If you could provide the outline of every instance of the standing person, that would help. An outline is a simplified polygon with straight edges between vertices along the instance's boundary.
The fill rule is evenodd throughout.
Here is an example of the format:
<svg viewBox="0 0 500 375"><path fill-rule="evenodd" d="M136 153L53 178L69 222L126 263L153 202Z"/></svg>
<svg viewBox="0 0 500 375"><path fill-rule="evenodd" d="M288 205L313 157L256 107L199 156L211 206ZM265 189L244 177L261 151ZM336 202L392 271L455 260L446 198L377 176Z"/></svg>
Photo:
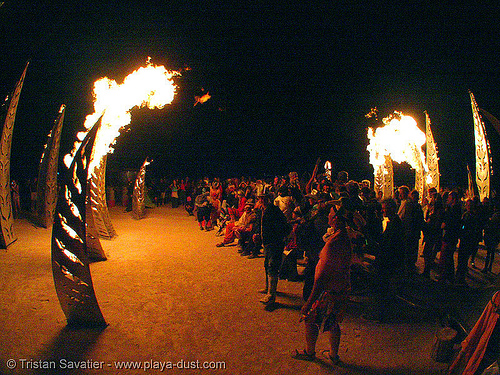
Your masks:
<svg viewBox="0 0 500 375"><path fill-rule="evenodd" d="M437 253L441 250L442 236L442 231L441 226L443 221L444 209L442 198L440 194L436 192L430 194L430 198L426 215L424 227L424 246L423 251L424 265L423 276L430 278L430 272L434 264Z"/></svg>
<svg viewBox="0 0 500 375"><path fill-rule="evenodd" d="M409 274L415 273L416 269L415 263L416 263L418 256L419 244L420 236L424 221L423 212L419 202L418 204L419 195L418 191L414 190L410 192L408 187L403 185L398 190L400 199L401 199L398 215L403 223L404 229L404 259L405 271Z"/></svg>
<svg viewBox="0 0 500 375"><path fill-rule="evenodd" d="M172 208L177 208L179 205L179 186L177 180L178 179L174 179L171 185L170 184L171 196Z"/></svg>
<svg viewBox="0 0 500 375"><path fill-rule="evenodd" d="M279 270L281 265L285 243L285 237L289 234L290 229L285 216L279 208L273 204L273 197L270 193L265 193L258 197L262 207L261 230L261 237L265 255L265 260L264 264L266 276L266 288L262 291L267 294L259 301L266 305L270 305L274 303L276 299L276 294L279 274Z"/></svg>
<svg viewBox="0 0 500 375"><path fill-rule="evenodd" d="M482 232L481 219L478 210L478 204L476 199L467 199L465 206L465 211L462 216L462 225L460 233L460 243L458 251L457 267L455 277L455 283L462 285L466 285L466 278L468 266L468 262L471 255L477 248L482 236Z"/></svg>
<svg viewBox="0 0 500 375"><path fill-rule="evenodd" d="M298 175L298 173L294 171L293 171L289 173L289 177L288 190L290 194L296 203L300 205L303 199L303 194Z"/></svg>
<svg viewBox="0 0 500 375"><path fill-rule="evenodd" d="M180 204L183 205L185 204L187 195L186 190L186 184L184 179L181 179L179 186L179 190L178 193Z"/></svg>
<svg viewBox="0 0 500 375"><path fill-rule="evenodd" d="M421 233L424 226L424 217L422 208L419 202L419 192L416 190L412 190L408 197L408 205L410 217L409 227L405 227L406 252L405 257L406 272L409 274L414 274L417 270L416 264L418 259L419 247Z"/></svg>
<svg viewBox="0 0 500 375"><path fill-rule="evenodd" d="M347 303L350 286L350 268L352 257L352 251L350 239L346 227L346 219L342 214L343 210L341 207L337 213L332 206L329 216L329 223L334 232L330 237L320 253L315 272L314 283L311 294L301 310L302 318L305 322L306 349L300 351L296 350L292 358L312 361L315 357L315 348L321 325L323 325L323 331L329 332L329 339L330 345L329 356L333 363L337 364L340 360L338 353L341 335L340 325Z"/></svg>
<svg viewBox="0 0 500 375"><path fill-rule="evenodd" d="M486 248L487 253L486 255L484 267L482 271L480 271L484 273L491 272L494 261L495 253L497 246L500 241L500 217L499 202L496 198L493 203L493 214L488 220L485 225L484 232L484 240Z"/></svg>
<svg viewBox="0 0 500 375"><path fill-rule="evenodd" d="M278 192L278 196L274 200L274 205L278 206L282 211L287 219L289 223L292 219L292 213L295 208L295 202L293 198L289 193L287 186L282 186Z"/></svg>
<svg viewBox="0 0 500 375"><path fill-rule="evenodd" d="M209 193L207 189L203 189L201 193L195 199L195 204L197 211L197 222L198 220L200 230L204 230L209 231L211 227L210 219L211 207L208 199Z"/></svg>
<svg viewBox="0 0 500 375"><path fill-rule="evenodd" d="M395 278L400 275L404 269L403 257L404 233L404 227L400 218L397 214L397 204L394 199L389 198L382 201L382 210L384 215L388 220L387 224L381 238L374 265L375 271L373 282L375 297L375 307L373 313L369 315L364 315L365 318L382 322L388 319L391 313L390 309L395 287Z"/></svg>
<svg viewBox="0 0 500 375"><path fill-rule="evenodd" d="M443 231L443 238L441 252L439 260L440 273L439 280L445 281L453 283L455 270L454 257L460 233L461 223L461 206L459 200L458 194L455 190L448 193L447 204L444 215L442 227Z"/></svg>
<svg viewBox="0 0 500 375"><path fill-rule="evenodd" d="M303 216L298 228L296 229L297 241L298 246L304 250L304 254L307 259L307 263L303 275L304 279L303 292L303 299L307 301L310 295L313 286L315 269L319 258L319 254L324 245L323 235L327 232L329 226L328 221L328 217L329 213L328 209L324 203L318 200L318 195L309 194L305 196L308 198L308 206L304 207Z"/></svg>

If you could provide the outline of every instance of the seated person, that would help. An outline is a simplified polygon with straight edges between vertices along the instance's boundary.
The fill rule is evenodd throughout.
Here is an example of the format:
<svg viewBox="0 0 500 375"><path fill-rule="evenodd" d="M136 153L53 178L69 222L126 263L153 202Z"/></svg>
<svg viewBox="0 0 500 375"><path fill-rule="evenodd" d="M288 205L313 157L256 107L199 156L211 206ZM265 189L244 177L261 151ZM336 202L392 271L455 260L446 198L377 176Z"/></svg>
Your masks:
<svg viewBox="0 0 500 375"><path fill-rule="evenodd" d="M238 220L231 219L226 225L224 238L222 242L216 245L218 247L222 247L233 242L234 242L235 238L245 241L247 234L251 232L252 228L253 210L254 205L252 201L247 201L244 206L244 210L241 216Z"/></svg>

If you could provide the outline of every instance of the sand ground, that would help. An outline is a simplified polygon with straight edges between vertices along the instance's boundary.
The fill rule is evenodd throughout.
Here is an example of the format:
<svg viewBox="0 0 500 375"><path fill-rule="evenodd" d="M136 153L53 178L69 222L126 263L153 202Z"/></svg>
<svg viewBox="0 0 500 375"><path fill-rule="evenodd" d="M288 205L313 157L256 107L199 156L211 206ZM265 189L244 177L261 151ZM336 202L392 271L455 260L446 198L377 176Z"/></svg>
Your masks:
<svg viewBox="0 0 500 375"><path fill-rule="evenodd" d="M0 252L0 373L39 374L46 373L91 374L192 373L223 374L440 374L447 366L432 360L430 354L435 335L441 326L432 309L421 309L402 302L400 318L386 325L364 320L360 316L364 309L363 296L353 296L348 313L342 326L341 366L333 366L320 352L328 348L326 335L320 335L317 348L319 358L312 362L299 361L291 358L289 353L304 347L303 326L299 322L302 283L279 281L278 305L269 312L258 302L261 295L256 292L264 283L263 258L248 259L239 255L235 246L219 248L214 245L220 240L213 232L200 231L193 217L188 216L182 208L161 207L149 210L146 219L135 220L120 207L112 207L109 212L119 237L112 240L100 240L109 260L90 265L96 294L108 327L102 330L69 330L54 289L50 260L51 229L37 228L24 219L17 219L14 225L18 240L5 251ZM447 308L447 303L464 303L456 294L448 299L445 294L438 294L430 302ZM134 361L140 369L118 369L120 362ZM424 294L433 283L417 282ZM224 367L220 369L186 369L194 366ZM474 292L462 291L458 295L474 299Z"/></svg>

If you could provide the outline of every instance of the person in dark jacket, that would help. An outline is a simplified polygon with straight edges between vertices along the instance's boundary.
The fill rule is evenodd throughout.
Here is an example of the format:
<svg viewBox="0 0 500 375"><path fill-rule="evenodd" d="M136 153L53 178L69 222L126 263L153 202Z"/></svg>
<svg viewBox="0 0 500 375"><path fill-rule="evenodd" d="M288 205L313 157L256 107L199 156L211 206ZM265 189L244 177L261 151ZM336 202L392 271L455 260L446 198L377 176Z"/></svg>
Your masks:
<svg viewBox="0 0 500 375"><path fill-rule="evenodd" d="M455 265L454 264L454 254L456 250L460 234L462 210L457 191L453 191L448 194L447 203L444 215L442 227L443 231L443 238L441 252L439 260L439 265L441 273L438 279L443 281L454 282Z"/></svg>
<svg viewBox="0 0 500 375"><path fill-rule="evenodd" d="M442 198L440 194L434 191L430 196L430 202L426 214L426 218L424 226L424 246L423 251L424 265L423 276L430 278L430 273L434 263L437 253L441 250L442 236L443 231L441 228L443 220L444 208Z"/></svg>
<svg viewBox="0 0 500 375"><path fill-rule="evenodd" d="M388 319L390 315L390 309L395 287L395 278L403 273L404 269L404 226L401 219L397 213L397 203L392 199L387 199L382 202L382 210L384 215L388 220L385 230L382 234L381 239L374 263L373 285L375 297L375 304L373 313L369 315L364 316L371 320L384 321Z"/></svg>
<svg viewBox="0 0 500 375"><path fill-rule="evenodd" d="M493 213L490 217L485 224L484 233L484 240L487 252L484 267L482 271L480 271L484 273L491 272L494 261L495 253L497 247L500 241L500 201L496 199L493 205Z"/></svg>
<svg viewBox="0 0 500 375"><path fill-rule="evenodd" d="M416 263L418 258L419 242L424 221L423 211L419 203L419 194L417 190L413 190L408 194L406 196L406 200L402 201L398 215L401 219L405 230L404 235L405 246L404 251L404 260L405 270L408 274L412 274L416 272Z"/></svg>
<svg viewBox="0 0 500 375"><path fill-rule="evenodd" d="M266 305L274 304L276 298L276 293L279 276L279 270L282 263L283 254L285 242L285 238L289 233L291 228L288 223L284 214L279 208L272 203L273 195L264 193L258 197L262 206L261 233L262 244L264 248L265 260L264 264L266 276L266 286L263 292L267 294L259 301Z"/></svg>
<svg viewBox="0 0 500 375"><path fill-rule="evenodd" d="M465 211L462 216L461 220L462 224L460 232L460 243L458 251L457 267L455 277L455 283L465 285L469 258L474 251L477 251L478 245L482 238L482 224L478 209L478 204L476 200L472 199L467 199L465 206Z"/></svg>

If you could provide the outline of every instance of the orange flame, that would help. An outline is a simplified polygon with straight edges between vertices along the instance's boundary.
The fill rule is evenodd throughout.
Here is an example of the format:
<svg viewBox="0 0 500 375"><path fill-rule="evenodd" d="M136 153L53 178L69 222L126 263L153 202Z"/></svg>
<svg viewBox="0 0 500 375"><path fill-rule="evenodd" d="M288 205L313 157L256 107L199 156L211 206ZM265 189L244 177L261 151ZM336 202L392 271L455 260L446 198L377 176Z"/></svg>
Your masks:
<svg viewBox="0 0 500 375"><path fill-rule="evenodd" d="M417 171L427 170L424 154L422 148L426 140L425 133L419 129L416 122L412 117L403 115L400 111L393 114L383 119L384 126L376 129L368 128L368 137L370 141L366 149L370 152L370 162L376 170L385 163L385 156L390 156L391 159L399 163L406 161Z"/></svg>
<svg viewBox="0 0 500 375"><path fill-rule="evenodd" d="M71 164L74 154L87 133L102 116L101 124L95 144L93 158L89 169L91 173L105 155L113 151L113 146L122 129L129 125L131 121L131 110L135 107L146 107L150 109L160 109L173 101L176 89L172 78L180 73L172 71L167 71L165 67L152 64L149 57L145 67L141 67L126 76L122 84L106 77L101 78L95 82L93 91L94 101L94 113L87 116L84 125L87 130L78 134L78 139L71 154L66 155L64 160L67 166Z"/></svg>
<svg viewBox="0 0 500 375"><path fill-rule="evenodd" d="M195 106L199 103L202 104L209 100L212 97L208 94L210 93L208 91L207 93L201 96L195 96L195 102L193 106Z"/></svg>

